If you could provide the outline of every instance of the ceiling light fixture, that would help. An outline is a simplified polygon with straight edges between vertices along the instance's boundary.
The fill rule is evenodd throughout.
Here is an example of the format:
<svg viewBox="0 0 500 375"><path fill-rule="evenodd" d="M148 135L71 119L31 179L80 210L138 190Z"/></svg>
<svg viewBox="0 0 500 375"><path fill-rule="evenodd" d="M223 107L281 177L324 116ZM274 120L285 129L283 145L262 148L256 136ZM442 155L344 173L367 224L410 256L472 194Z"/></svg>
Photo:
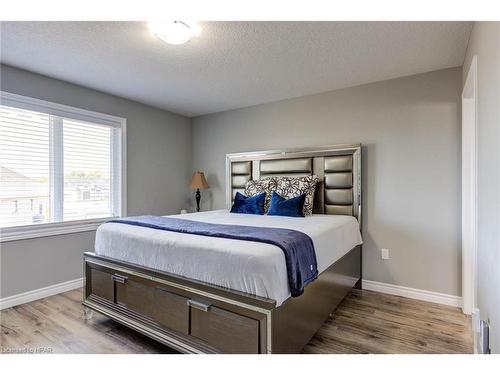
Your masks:
<svg viewBox="0 0 500 375"><path fill-rule="evenodd" d="M191 40L192 37L199 35L200 28L196 24L192 23L188 24L187 22L179 21L170 21L158 22L149 22L148 26L152 34L165 42L169 44L178 45L186 43Z"/></svg>

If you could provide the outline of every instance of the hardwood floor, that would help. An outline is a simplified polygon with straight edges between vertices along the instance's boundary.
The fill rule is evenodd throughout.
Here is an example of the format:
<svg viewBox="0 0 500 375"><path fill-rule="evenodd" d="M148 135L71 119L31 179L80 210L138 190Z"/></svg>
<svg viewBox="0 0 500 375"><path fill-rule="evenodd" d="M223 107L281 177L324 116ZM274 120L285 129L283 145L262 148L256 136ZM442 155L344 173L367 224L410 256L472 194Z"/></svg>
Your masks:
<svg viewBox="0 0 500 375"><path fill-rule="evenodd" d="M470 318L465 316L456 308L368 291L354 290L342 303L331 318L322 327L304 350L304 353L472 353L472 335ZM4 310L0 312L1 333L0 353L21 352L85 353L174 353L174 351L161 344L96 313L90 321L84 321L81 303L81 290L75 290Z"/></svg>
<svg viewBox="0 0 500 375"><path fill-rule="evenodd" d="M304 350L305 353L428 353L473 353L473 341L471 319L463 314L460 309L433 303L368 291L353 290L344 300L335 312L333 317L323 325Z"/></svg>

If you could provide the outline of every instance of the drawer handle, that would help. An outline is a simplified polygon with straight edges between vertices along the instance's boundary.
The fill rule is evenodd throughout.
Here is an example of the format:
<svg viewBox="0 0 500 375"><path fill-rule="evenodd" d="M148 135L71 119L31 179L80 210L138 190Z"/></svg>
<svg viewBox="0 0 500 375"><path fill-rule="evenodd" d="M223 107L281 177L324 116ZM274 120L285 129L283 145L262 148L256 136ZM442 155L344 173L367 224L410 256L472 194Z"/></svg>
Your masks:
<svg viewBox="0 0 500 375"><path fill-rule="evenodd" d="M127 276L123 276L118 274L114 274L110 277L115 281L124 284L128 279L128 277Z"/></svg>
<svg viewBox="0 0 500 375"><path fill-rule="evenodd" d="M207 312L211 306L211 304L208 304L193 300L187 300L187 305L194 308Z"/></svg>
<svg viewBox="0 0 500 375"><path fill-rule="evenodd" d="M174 293L172 293L168 290L164 288L157 286L156 289L162 292L173 294Z"/></svg>

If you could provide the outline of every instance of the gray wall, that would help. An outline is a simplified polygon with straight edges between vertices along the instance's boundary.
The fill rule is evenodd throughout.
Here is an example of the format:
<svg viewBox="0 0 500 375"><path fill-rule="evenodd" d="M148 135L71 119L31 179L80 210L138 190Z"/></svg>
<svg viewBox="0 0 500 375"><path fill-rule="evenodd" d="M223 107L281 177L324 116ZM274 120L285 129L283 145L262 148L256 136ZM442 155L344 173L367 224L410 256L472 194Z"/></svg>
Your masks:
<svg viewBox="0 0 500 375"><path fill-rule="evenodd" d="M460 205L460 167L459 163L461 67L444 70L262 105L193 118L193 169L205 170L211 187L202 198L204 209L224 208L225 153L234 152L358 142L363 142L364 204L363 208L364 228L363 278L372 280L456 295L461 295L461 257L459 245ZM382 261L379 252L382 247L390 249L391 259Z"/></svg>
<svg viewBox="0 0 500 375"><path fill-rule="evenodd" d="M129 215L144 214L155 214L162 215L176 213L187 205L186 198L186 185L191 175L191 132L190 119L148 106L8 66L2 65L0 69L0 84L1 90L122 117L127 118L127 207ZM1 278L0 283L0 298L82 277L82 252L93 249L94 232L81 233L0 243Z"/></svg>
<svg viewBox="0 0 500 375"><path fill-rule="evenodd" d="M212 189L203 192L203 209L224 208L224 165L226 153L285 147L304 147L339 143L362 142L364 146L364 278L373 280L457 295L461 293L459 235L460 212L459 137L459 101L461 85L461 68L455 68L268 104L194 118L190 123L189 119L137 103L3 65L0 73L2 90L127 118L128 213L132 215L145 213L158 214L174 213L187 206L186 183L193 169L205 170ZM0 296L4 297L81 277L81 253L93 248L94 232L82 233L3 243L0 250L1 272ZM380 247L390 248L392 259L385 261L380 259Z"/></svg>
<svg viewBox="0 0 500 375"><path fill-rule="evenodd" d="M477 104L478 180L478 190L477 277L478 288L477 301L477 306L480 310L481 318L490 322L490 337L492 352L500 354L500 201L500 155L499 151L500 137L500 22L478 22L474 25L467 52L463 72L464 82L473 56L477 56L478 87L477 98Z"/></svg>

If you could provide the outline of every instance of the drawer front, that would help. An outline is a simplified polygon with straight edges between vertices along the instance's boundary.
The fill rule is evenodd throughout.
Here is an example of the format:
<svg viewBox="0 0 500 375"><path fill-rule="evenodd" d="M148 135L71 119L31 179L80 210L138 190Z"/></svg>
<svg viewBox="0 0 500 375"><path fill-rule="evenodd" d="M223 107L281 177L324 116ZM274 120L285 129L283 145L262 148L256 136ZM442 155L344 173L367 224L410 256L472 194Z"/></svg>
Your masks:
<svg viewBox="0 0 500 375"><path fill-rule="evenodd" d="M259 353L259 321L212 306L208 307L206 311L192 304L190 311L190 334L206 342L210 345L224 353Z"/></svg>
<svg viewBox="0 0 500 375"><path fill-rule="evenodd" d="M151 279L144 278L131 272L115 270L109 267L87 263L86 268L87 285L85 295L92 303L114 309L117 314L125 316L130 319L147 325L161 333L174 335L177 340L184 340L204 352L241 353L259 353L266 349L266 317L259 313L237 306L213 300L208 304L201 303L196 292L192 292ZM110 302L105 304L104 299Z"/></svg>
<svg viewBox="0 0 500 375"><path fill-rule="evenodd" d="M189 330L189 308L187 303L188 298L182 296L162 287L156 286L154 293L154 298L153 317L155 322L167 328L187 335Z"/></svg>
<svg viewBox="0 0 500 375"><path fill-rule="evenodd" d="M113 277L115 282L115 299L116 303L123 306L132 311L151 318L154 302L154 288L150 285L146 284L144 280L126 275L114 273Z"/></svg>
<svg viewBox="0 0 500 375"><path fill-rule="evenodd" d="M91 288L90 292L111 302L114 302L114 282L112 278L112 274L100 270L94 269L90 269Z"/></svg>

